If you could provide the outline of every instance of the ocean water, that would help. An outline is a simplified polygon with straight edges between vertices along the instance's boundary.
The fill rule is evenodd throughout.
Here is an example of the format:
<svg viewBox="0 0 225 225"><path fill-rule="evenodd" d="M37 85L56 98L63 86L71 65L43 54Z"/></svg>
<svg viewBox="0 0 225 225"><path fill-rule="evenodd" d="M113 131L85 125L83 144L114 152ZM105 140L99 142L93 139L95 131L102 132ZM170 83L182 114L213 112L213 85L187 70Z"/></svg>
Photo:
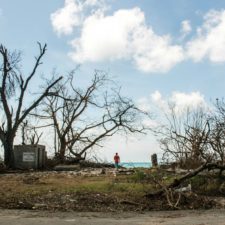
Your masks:
<svg viewBox="0 0 225 225"><path fill-rule="evenodd" d="M151 162L122 162L118 165L125 167L126 168L150 168L151 166Z"/></svg>

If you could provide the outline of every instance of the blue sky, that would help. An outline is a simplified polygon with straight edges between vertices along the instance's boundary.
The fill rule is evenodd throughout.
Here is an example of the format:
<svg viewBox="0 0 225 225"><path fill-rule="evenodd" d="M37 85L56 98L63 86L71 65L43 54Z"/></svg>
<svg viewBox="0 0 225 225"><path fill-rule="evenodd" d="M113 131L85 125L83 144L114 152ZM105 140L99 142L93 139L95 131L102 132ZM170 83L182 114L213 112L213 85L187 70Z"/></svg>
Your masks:
<svg viewBox="0 0 225 225"><path fill-rule="evenodd" d="M114 77L122 87L123 94L132 98L142 107L151 109L153 104L157 104L172 100L178 107L182 107L187 103L197 105L207 104L215 99L224 97L225 72L225 1L217 0L141 0L137 1L131 0L88 0L84 1L72 0L41 0L37 1L23 0L18 1L8 0L0 0L0 26L1 30L0 41L9 48L22 50L24 59L23 66L25 73L30 68L33 61L33 57L37 51L36 41L48 44L48 51L45 57L44 64L39 71L47 76L55 66L60 73L67 72L80 64L79 80L89 80L95 68L107 71ZM103 158L110 160L114 152L119 151L124 161L146 161L146 157L150 158L150 154L160 150L150 136L135 140L125 141L116 137L106 145L105 150L102 154Z"/></svg>

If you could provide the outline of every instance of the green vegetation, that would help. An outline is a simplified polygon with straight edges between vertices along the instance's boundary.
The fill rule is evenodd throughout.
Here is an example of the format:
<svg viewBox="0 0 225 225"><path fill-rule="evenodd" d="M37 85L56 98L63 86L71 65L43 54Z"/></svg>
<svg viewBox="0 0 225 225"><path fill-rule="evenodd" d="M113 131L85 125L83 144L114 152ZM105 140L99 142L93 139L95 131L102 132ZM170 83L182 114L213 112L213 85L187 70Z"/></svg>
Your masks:
<svg viewBox="0 0 225 225"><path fill-rule="evenodd" d="M224 196L225 194L221 189L220 187L222 186L225 181L225 177L216 175L199 175L194 177L190 180L190 181L192 185L192 188L196 193L209 195Z"/></svg>

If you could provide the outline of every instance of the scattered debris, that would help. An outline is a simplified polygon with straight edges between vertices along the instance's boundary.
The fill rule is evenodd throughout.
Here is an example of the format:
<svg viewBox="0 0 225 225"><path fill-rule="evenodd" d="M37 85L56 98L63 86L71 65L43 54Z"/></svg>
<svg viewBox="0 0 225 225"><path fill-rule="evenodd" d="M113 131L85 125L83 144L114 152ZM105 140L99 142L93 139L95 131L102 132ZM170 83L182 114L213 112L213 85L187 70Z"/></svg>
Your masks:
<svg viewBox="0 0 225 225"><path fill-rule="evenodd" d="M127 175L134 174L135 172L135 170L131 169L120 169L116 170L117 175L118 174L122 174Z"/></svg>
<svg viewBox="0 0 225 225"><path fill-rule="evenodd" d="M75 171L80 169L80 165L78 164L74 165L58 165L54 167L54 170L59 171Z"/></svg>
<svg viewBox="0 0 225 225"><path fill-rule="evenodd" d="M192 190L191 184L188 184L188 186L180 188L175 189L174 191L178 193L187 192L191 192Z"/></svg>
<svg viewBox="0 0 225 225"><path fill-rule="evenodd" d="M160 174L160 171L154 171L150 170L141 172L147 176L140 177L140 180L135 180L133 175L138 172L133 169L127 169L121 168L117 170L114 168L81 168L81 169L70 171L47 171L39 172L35 171L16 173L1 174L0 187L0 208L19 209L25 209L58 211L84 211L105 212L158 210L181 209L207 209L215 207L221 208L225 206L225 202L224 197L219 198L210 197L201 195L200 193L196 194L194 183L191 185L186 182L187 187L182 187L178 186L164 190L163 195L152 195L147 197L144 191L141 195L138 188L135 192L130 191L129 188L136 185L141 185L145 186L150 180L143 181L142 179L149 179L148 174L150 172L154 174ZM171 173L167 174L163 172L161 175L162 183L171 178ZM221 181L219 193L223 196L225 184ZM107 191L101 191L102 184L107 186ZM73 190L78 185L79 189ZM93 189L93 184L97 186ZM161 187L155 187L156 190Z"/></svg>
<svg viewBox="0 0 225 225"><path fill-rule="evenodd" d="M23 183L28 184L32 184L40 182L39 181L39 177L34 175L27 175L29 176L25 176L22 180L23 180Z"/></svg>
<svg viewBox="0 0 225 225"><path fill-rule="evenodd" d="M225 180L220 186L219 190L220 192L220 193L225 195Z"/></svg>

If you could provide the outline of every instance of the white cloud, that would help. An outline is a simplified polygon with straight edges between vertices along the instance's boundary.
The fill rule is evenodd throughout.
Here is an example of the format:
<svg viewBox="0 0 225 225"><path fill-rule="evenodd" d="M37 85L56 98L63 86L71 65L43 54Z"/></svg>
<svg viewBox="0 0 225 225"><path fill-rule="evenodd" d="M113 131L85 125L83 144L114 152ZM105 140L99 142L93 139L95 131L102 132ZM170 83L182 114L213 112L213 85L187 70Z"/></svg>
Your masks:
<svg viewBox="0 0 225 225"><path fill-rule="evenodd" d="M116 11L112 16L105 16L103 12L97 12L86 18L83 24L80 38L75 38L71 43L74 51L70 54L74 61L81 63L87 61L95 62L107 60L123 59L132 60L139 70L146 72L166 72L178 63L184 59L183 50L181 46L171 44L170 36L160 36L154 33L151 27L146 26L144 13L137 7L136 8Z"/></svg>
<svg viewBox="0 0 225 225"><path fill-rule="evenodd" d="M138 99L137 104L138 108L143 111L147 112L151 110L151 109L148 99L145 97Z"/></svg>
<svg viewBox="0 0 225 225"><path fill-rule="evenodd" d="M182 39L186 37L192 30L192 28L189 20L185 20L181 22L181 30L180 31L182 35Z"/></svg>
<svg viewBox="0 0 225 225"><path fill-rule="evenodd" d="M210 61L218 63L219 62L225 62L225 10L218 11L212 10L211 9L204 17L204 22L202 26L197 29L197 37L187 43L186 49L187 51L187 56L191 58L196 62L200 61L205 58L208 58Z"/></svg>
<svg viewBox="0 0 225 225"><path fill-rule="evenodd" d="M73 0L65 0L65 5L63 8L59 9L55 12L51 14L51 20L54 31L59 35L64 34L70 34L73 32L73 28L76 26L80 25L81 21L81 17L79 13L83 11L82 10L83 6L78 2Z"/></svg>
<svg viewBox="0 0 225 225"><path fill-rule="evenodd" d="M75 50L71 55L75 62L79 62L90 61L94 62L106 60L111 60L125 58L129 57L129 53L132 53L129 44L130 32L138 26L143 19L137 17L142 16L136 9L131 11L129 10L120 10L114 13L113 16L109 16L105 17L103 13L96 13L88 17L84 22L82 29L81 37L74 40L72 44Z"/></svg>
<svg viewBox="0 0 225 225"><path fill-rule="evenodd" d="M155 91L155 92L151 94L151 97L154 102L158 102L162 100L162 96L160 92L159 91Z"/></svg>
<svg viewBox="0 0 225 225"><path fill-rule="evenodd" d="M51 14L51 20L54 31L59 35L67 35L73 33L75 27L79 27L80 34L74 38L70 42L72 49L69 54L72 59L77 63L92 62L101 62L118 60L122 59L132 62L138 70L148 73L165 73L181 62L187 59L192 59L196 62L200 61L206 58L213 62L225 62L225 10L218 11L212 10L205 15L203 25L197 29L195 37L191 40L182 45L174 44L170 35L159 35L154 32L153 28L147 25L144 13L141 9L137 7L130 9L120 9L109 15L107 13L108 6L105 0L65 0L65 6ZM189 20L185 20L181 22L181 39L183 39L193 30Z"/></svg>
<svg viewBox="0 0 225 225"><path fill-rule="evenodd" d="M184 59L184 56L182 47L177 45L171 45L171 41L169 36L160 36L156 35L152 29L143 25L136 29L133 33L133 40L131 44L133 47L133 59L138 69L144 72L167 72L173 67Z"/></svg>
<svg viewBox="0 0 225 225"><path fill-rule="evenodd" d="M165 112L165 113L170 111L170 107L173 107L174 112L179 115L187 111L188 110L195 110L199 108L207 108L207 104L205 100L203 95L199 92L195 92L187 93L174 91L169 97L163 97L159 91L156 91L150 95L152 103Z"/></svg>
<svg viewBox="0 0 225 225"><path fill-rule="evenodd" d="M167 111L167 107L168 107L166 100L163 99L162 94L158 91L156 91L150 95L150 98L153 104L154 104L162 110L165 111Z"/></svg>
<svg viewBox="0 0 225 225"><path fill-rule="evenodd" d="M153 119L144 119L146 120L142 120L144 121L142 122L144 126L152 129L156 128L160 126L160 123L157 121Z"/></svg>
<svg viewBox="0 0 225 225"><path fill-rule="evenodd" d="M153 111L153 107L152 106L149 102L149 98L145 97L138 99L136 103L138 108L143 111L149 113L151 113ZM158 127L158 124L156 120L149 118L142 120L142 124L147 127L152 128Z"/></svg>
<svg viewBox="0 0 225 225"><path fill-rule="evenodd" d="M199 109L203 109L209 111L210 107L205 100L204 96L199 92L193 92L187 93L175 91L170 94L172 95L167 96L163 96L159 91L155 91L148 97L144 97L139 99L137 102L140 109L147 110L152 113L153 117L153 118L142 121L144 125L149 127L154 128L158 127L163 124L163 118L165 118L165 115L170 115L172 109L176 116L185 116L187 112L191 112L195 111Z"/></svg>
<svg viewBox="0 0 225 225"><path fill-rule="evenodd" d="M99 9L103 10L105 9L103 0L65 0L64 6L55 12L50 15L51 22L54 30L58 35L67 35L71 34L74 30L75 27L80 26L81 26L85 17L84 15L84 11L88 8L97 6Z"/></svg>
<svg viewBox="0 0 225 225"><path fill-rule="evenodd" d="M198 92L185 93L181 92L173 92L169 100L169 101L174 107L174 109L175 113L180 114L187 111L188 110L195 110L199 108L205 108L207 105L205 101L204 96Z"/></svg>

